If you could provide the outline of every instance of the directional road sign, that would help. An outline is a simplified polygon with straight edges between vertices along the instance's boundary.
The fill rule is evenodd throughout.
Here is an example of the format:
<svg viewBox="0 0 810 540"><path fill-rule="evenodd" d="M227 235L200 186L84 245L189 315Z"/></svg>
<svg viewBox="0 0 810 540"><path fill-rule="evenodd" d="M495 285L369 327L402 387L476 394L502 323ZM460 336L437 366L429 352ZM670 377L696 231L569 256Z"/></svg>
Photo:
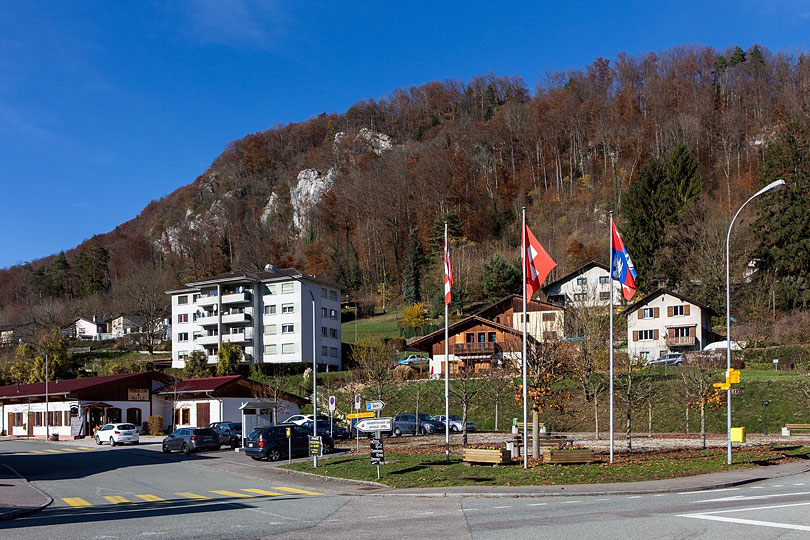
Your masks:
<svg viewBox="0 0 810 540"><path fill-rule="evenodd" d="M356 423L355 428L360 431L366 432L387 431L391 431L393 427L393 422L391 417L386 417L384 418L366 418Z"/></svg>
<svg viewBox="0 0 810 540"><path fill-rule="evenodd" d="M361 413L353 413L347 414L347 418L350 419L368 418L372 418L375 414L372 412L363 412Z"/></svg>
<svg viewBox="0 0 810 540"><path fill-rule="evenodd" d="M382 401L367 401L366 404L366 411L378 411L382 410L385 406L385 403Z"/></svg>

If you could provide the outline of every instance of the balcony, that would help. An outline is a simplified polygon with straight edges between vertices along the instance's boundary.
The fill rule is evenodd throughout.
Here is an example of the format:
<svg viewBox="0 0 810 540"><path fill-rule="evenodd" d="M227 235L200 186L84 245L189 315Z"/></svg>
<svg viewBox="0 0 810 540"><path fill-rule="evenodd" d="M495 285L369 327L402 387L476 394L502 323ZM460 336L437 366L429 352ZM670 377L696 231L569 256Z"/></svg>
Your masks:
<svg viewBox="0 0 810 540"><path fill-rule="evenodd" d="M213 326L218 324L219 320L217 315L208 315L197 318L196 323L201 326Z"/></svg>
<svg viewBox="0 0 810 540"><path fill-rule="evenodd" d="M218 304L219 300L219 295L211 295L209 296L201 296L196 300L196 305L201 306L210 306Z"/></svg>
<svg viewBox="0 0 810 540"><path fill-rule="evenodd" d="M244 333L226 334L222 335L222 342L241 343L246 343L252 341L252 333Z"/></svg>
<svg viewBox="0 0 810 540"><path fill-rule="evenodd" d="M473 343L458 343L454 344L454 355L492 355L503 352L499 344L495 342L475 342Z"/></svg>
<svg viewBox="0 0 810 540"><path fill-rule="evenodd" d="M248 303L252 301L252 293L249 291L245 291L241 292L222 294L222 304Z"/></svg>
<svg viewBox="0 0 810 540"><path fill-rule="evenodd" d="M696 340L695 336L685 336L681 337L666 337L666 343L667 347L673 348L684 347L694 347L696 344Z"/></svg>
<svg viewBox="0 0 810 540"><path fill-rule="evenodd" d="M226 315L222 314L222 324L245 324L251 322L251 315L244 313L234 313Z"/></svg>
<svg viewBox="0 0 810 540"><path fill-rule="evenodd" d="M196 343L199 345L217 345L219 342L219 335L203 335L205 336L200 336L196 338Z"/></svg>

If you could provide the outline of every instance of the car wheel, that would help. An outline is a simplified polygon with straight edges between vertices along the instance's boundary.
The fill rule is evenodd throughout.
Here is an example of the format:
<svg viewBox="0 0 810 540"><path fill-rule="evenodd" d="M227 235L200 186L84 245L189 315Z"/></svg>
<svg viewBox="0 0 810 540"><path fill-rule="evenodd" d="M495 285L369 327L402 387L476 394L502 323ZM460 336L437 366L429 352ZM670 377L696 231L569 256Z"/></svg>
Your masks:
<svg viewBox="0 0 810 540"><path fill-rule="evenodd" d="M230 445L231 449L236 449L238 445L237 441L235 439L230 441Z"/></svg>
<svg viewBox="0 0 810 540"><path fill-rule="evenodd" d="M419 431L420 435L426 435L427 432L425 427L420 427Z"/></svg>
<svg viewBox="0 0 810 540"><path fill-rule="evenodd" d="M109 439L110 446L112 447L116 446L116 442L112 436Z"/></svg>
<svg viewBox="0 0 810 540"><path fill-rule="evenodd" d="M139 445L139 441L136 441L132 444L136 445Z"/></svg>
<svg viewBox="0 0 810 540"><path fill-rule="evenodd" d="M277 461L281 458L281 454L280 450L276 449L270 449L268 452L268 460L273 462Z"/></svg>
<svg viewBox="0 0 810 540"><path fill-rule="evenodd" d="M168 445L164 444L163 443L162 448L163 453L169 453L172 451L166 446Z"/></svg>
<svg viewBox="0 0 810 540"><path fill-rule="evenodd" d="M252 460L256 461L260 461L263 459L259 456L250 456Z"/></svg>
<svg viewBox="0 0 810 540"><path fill-rule="evenodd" d="M398 427L394 429L394 436L396 437L400 437L402 434L401 430Z"/></svg>
<svg viewBox="0 0 810 540"><path fill-rule="evenodd" d="M186 443L185 442L182 446L182 453L185 455L189 455L190 453L190 449Z"/></svg>
<svg viewBox="0 0 810 540"><path fill-rule="evenodd" d="M330 444L326 443L328 444L324 444L324 447L323 452L326 454L331 454L334 450L334 446Z"/></svg>
<svg viewBox="0 0 810 540"><path fill-rule="evenodd" d="M456 426L451 426L450 431L455 433L459 432L459 428Z"/></svg>
<svg viewBox="0 0 810 540"><path fill-rule="evenodd" d="M97 434L95 438L95 441L97 445L101 445L102 443L102 442Z"/></svg>

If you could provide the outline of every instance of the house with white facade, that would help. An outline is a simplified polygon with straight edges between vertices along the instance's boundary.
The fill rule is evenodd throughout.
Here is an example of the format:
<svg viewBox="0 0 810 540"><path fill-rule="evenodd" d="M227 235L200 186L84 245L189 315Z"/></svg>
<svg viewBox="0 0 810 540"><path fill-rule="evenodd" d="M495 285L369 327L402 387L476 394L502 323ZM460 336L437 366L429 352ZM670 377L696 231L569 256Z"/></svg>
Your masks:
<svg viewBox="0 0 810 540"><path fill-rule="evenodd" d="M591 261L560 278L548 284L541 289L545 294L549 302L567 306L587 307L610 306L610 282L609 267L596 261ZM614 305L620 305L623 301L623 297L620 282L613 281Z"/></svg>
<svg viewBox="0 0 810 540"><path fill-rule="evenodd" d="M266 386L238 375L228 376L186 379L160 389L158 393L164 400L172 404L174 427L207 426L213 422L242 422L242 405L259 400L266 405L268 413L275 423L289 416L300 413L300 408L310 400L282 391L274 394Z"/></svg>
<svg viewBox="0 0 810 540"><path fill-rule="evenodd" d="M109 332L116 338L122 337L127 334L138 333L142 332L146 321L146 317L121 314L111 318L108 324Z"/></svg>
<svg viewBox="0 0 810 540"><path fill-rule="evenodd" d="M340 286L293 269L283 270L297 279L272 271L248 272L233 272L186 284L184 288L166 292L172 296L172 367L182 368L191 352L198 350L205 352L210 364L218 363L217 351L223 342L232 342L242 349L244 363L313 363L313 333L315 342L315 364L322 369L340 369L342 365L341 351ZM313 298L315 306L315 323L313 328Z"/></svg>
<svg viewBox="0 0 810 540"><path fill-rule="evenodd" d="M696 350L701 350L707 345L717 340L717 335L711 330L711 317L718 314L711 308L677 293L666 289L659 289L627 307L625 311L628 331L628 352L630 356L646 359L657 358L663 354Z"/></svg>
<svg viewBox="0 0 810 540"><path fill-rule="evenodd" d="M62 333L72 338L80 340L95 340L112 339L112 334L109 332L108 319L99 318L96 314L91 317L78 317L69 325L62 329Z"/></svg>
<svg viewBox="0 0 810 540"><path fill-rule="evenodd" d="M0 427L3 433L10 436L45 437L47 433L64 438L92 436L95 428L110 422L130 422L140 428L149 416L157 415L163 416L165 425L171 425L170 408L167 402L153 393L171 380L160 372L146 372L74 379L49 381L47 387L48 403L45 399L47 385L43 382L0 387Z"/></svg>

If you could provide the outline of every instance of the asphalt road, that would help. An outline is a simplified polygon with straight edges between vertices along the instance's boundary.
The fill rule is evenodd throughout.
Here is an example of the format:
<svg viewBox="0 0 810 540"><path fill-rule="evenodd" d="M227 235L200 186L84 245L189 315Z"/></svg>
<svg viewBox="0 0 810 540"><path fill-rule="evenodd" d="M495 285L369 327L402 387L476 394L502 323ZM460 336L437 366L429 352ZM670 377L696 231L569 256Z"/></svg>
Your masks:
<svg viewBox="0 0 810 540"><path fill-rule="evenodd" d="M158 444L113 448L3 440L0 444L0 462L8 464L54 498L54 503L42 511L0 524L0 539L130 539L141 538L247 539L262 538L301 539L431 538L498 539L574 538L625 539L804 539L810 537L810 473L731 488L701 492L601 496L492 498L482 497L417 497L396 495L396 491L320 480L281 472L266 464L250 461L243 454L225 451L189 456L161 454Z"/></svg>

